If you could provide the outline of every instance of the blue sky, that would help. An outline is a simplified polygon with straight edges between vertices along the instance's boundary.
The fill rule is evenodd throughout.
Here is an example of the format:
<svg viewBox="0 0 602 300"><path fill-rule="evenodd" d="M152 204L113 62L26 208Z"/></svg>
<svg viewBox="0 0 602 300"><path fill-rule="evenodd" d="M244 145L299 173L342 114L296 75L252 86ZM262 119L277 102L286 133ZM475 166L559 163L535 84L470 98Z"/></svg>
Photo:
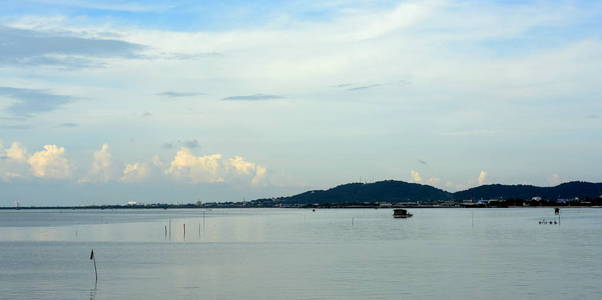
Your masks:
<svg viewBox="0 0 602 300"><path fill-rule="evenodd" d="M594 1L333 1L309 4L305 1L161 1L5 0L0 21L0 205L27 204L119 203L127 201L154 202L224 201L283 195L350 182L395 179L428 184L452 191L489 183L552 185L571 180L601 181L602 83L598 73L602 66L602 5Z"/></svg>

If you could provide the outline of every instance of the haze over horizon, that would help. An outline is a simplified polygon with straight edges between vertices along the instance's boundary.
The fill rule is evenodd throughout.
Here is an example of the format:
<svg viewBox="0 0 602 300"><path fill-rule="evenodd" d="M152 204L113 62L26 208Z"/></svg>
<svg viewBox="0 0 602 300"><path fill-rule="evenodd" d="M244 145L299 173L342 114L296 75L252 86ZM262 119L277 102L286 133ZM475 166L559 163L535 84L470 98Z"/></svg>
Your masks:
<svg viewBox="0 0 602 300"><path fill-rule="evenodd" d="M587 1L335 1L327 3L309 3L298 1L176 1L6 0L0 14L0 205L45 205L140 202L236 201L293 194L311 189L323 189L350 182L392 179L431 185L449 192L492 183L550 186L573 180L600 182L602 161L602 56L602 3Z"/></svg>

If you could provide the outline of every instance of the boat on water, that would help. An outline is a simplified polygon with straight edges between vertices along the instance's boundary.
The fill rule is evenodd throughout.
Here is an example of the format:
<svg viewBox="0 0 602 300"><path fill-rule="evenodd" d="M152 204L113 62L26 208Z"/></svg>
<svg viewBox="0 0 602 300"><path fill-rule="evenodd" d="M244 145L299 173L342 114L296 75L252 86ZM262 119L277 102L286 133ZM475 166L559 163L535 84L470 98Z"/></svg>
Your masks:
<svg viewBox="0 0 602 300"><path fill-rule="evenodd" d="M408 218L413 216L414 215L410 213L409 214L407 210L403 209L394 209L394 213L393 214L394 218Z"/></svg>

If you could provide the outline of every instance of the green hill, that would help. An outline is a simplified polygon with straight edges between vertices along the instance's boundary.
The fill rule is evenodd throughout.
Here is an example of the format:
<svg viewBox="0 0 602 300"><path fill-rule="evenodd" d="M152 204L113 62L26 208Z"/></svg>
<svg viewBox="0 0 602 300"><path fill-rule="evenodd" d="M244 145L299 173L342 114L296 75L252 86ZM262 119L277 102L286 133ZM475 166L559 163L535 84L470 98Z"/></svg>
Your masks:
<svg viewBox="0 0 602 300"><path fill-rule="evenodd" d="M458 200L497 199L509 199L513 198L518 199L530 199L533 197L541 197L544 199L567 199L577 197L581 199L594 198L602 194L602 183L598 183L580 182L576 181L561 184L553 187L540 187L529 185L503 185L499 184L485 185L454 193L454 198Z"/></svg>
<svg viewBox="0 0 602 300"><path fill-rule="evenodd" d="M452 198L450 193L427 185L398 181L388 180L372 183L353 183L341 185L327 190L315 190L288 197L278 198L284 202L282 203L291 204L336 203L351 203L374 202L403 202L422 201L426 202L435 201L448 200Z"/></svg>
<svg viewBox="0 0 602 300"><path fill-rule="evenodd" d="M537 196L546 199L566 199L578 197L582 199L595 198L602 195L602 183L576 182L570 182L551 187L540 187L529 185L508 185L496 184L479 186L466 190L452 193L427 185L390 180L371 183L352 183L340 185L326 190L314 190L291 196L274 199L259 199L254 201L277 201L284 204L307 204L385 202L426 202L456 200L456 201L486 199L523 199L527 200Z"/></svg>

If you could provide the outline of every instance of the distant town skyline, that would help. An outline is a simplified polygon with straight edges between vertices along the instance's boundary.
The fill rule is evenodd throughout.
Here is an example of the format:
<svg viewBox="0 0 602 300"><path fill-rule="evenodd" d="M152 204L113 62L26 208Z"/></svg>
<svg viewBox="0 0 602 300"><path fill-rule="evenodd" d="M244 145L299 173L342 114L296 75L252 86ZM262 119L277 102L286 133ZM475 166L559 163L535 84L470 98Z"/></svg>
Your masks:
<svg viewBox="0 0 602 300"><path fill-rule="evenodd" d="M602 161L602 61L602 3L591 1L331 1L315 3L296 1L176 1L6 0L0 14L0 205L74 204L144 202L187 203L202 201L228 201L290 195L310 189L322 189L349 182L392 179L431 185L451 192L489 183L549 185L575 180L600 182Z"/></svg>

